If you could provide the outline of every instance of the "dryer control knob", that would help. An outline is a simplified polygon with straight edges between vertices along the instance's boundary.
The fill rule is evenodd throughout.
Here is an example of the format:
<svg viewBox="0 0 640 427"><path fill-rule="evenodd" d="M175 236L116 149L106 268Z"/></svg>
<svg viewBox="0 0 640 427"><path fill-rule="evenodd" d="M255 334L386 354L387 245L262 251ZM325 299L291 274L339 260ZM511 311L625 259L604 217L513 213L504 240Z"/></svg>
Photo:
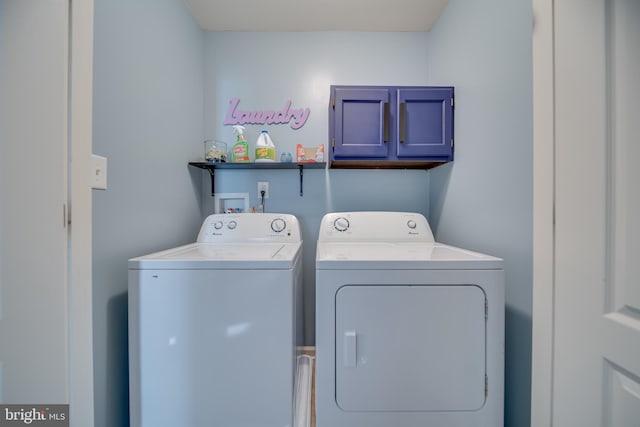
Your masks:
<svg viewBox="0 0 640 427"><path fill-rule="evenodd" d="M414 220L410 220L407 222L407 226L411 229L416 229L417 225L415 221Z"/></svg>
<svg viewBox="0 0 640 427"><path fill-rule="evenodd" d="M213 227L217 230L221 229L223 226L223 222L221 221L216 221L213 225Z"/></svg>
<svg viewBox="0 0 640 427"><path fill-rule="evenodd" d="M281 218L275 218L271 223L271 228L274 232L279 233L286 229L286 222Z"/></svg>
<svg viewBox="0 0 640 427"><path fill-rule="evenodd" d="M334 222L334 228L338 231L342 232L347 231L350 225L348 219L344 217L338 217Z"/></svg>
<svg viewBox="0 0 640 427"><path fill-rule="evenodd" d="M227 226L228 228L228 229L232 230L236 228L237 226L237 222L235 221L230 221Z"/></svg>

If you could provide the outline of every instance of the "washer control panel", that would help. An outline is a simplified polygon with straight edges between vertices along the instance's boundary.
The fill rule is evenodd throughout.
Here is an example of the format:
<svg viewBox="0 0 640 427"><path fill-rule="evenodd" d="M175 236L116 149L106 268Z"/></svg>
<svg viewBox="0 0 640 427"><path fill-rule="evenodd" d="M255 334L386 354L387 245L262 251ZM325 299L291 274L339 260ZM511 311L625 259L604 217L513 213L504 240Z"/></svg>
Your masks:
<svg viewBox="0 0 640 427"><path fill-rule="evenodd" d="M197 239L197 243L244 242L298 242L302 241L300 228L297 218L290 214L264 213L240 213L238 214L214 214L206 218L202 225Z"/></svg>
<svg viewBox="0 0 640 427"><path fill-rule="evenodd" d="M324 216L321 223L318 240L323 241L374 241L378 242L391 241L408 241L433 242L434 238L428 222L422 214L407 212L343 212L341 213L331 213Z"/></svg>

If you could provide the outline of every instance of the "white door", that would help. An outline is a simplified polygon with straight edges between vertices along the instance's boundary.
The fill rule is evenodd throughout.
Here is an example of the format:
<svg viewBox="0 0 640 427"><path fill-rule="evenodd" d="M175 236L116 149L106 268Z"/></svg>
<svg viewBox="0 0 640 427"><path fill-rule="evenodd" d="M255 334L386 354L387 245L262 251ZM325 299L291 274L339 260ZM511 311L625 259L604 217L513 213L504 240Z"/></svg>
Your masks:
<svg viewBox="0 0 640 427"><path fill-rule="evenodd" d="M20 0L0 0L0 403L40 404L69 402L67 255L68 234L64 212L67 198L67 105L69 2L65 0L24 1Z"/></svg>
<svg viewBox="0 0 640 427"><path fill-rule="evenodd" d="M546 9L550 14L538 14L533 36L553 49L551 99L536 90L536 99L549 107L552 117L537 106L536 143L549 147L548 156L540 155L546 148L537 147L536 184L536 213L537 241L534 286L534 353L532 407L532 426L589 426L636 427L640 425L640 84L640 0L569 0L558 2L533 1L539 12ZM552 37L545 40L534 33L553 27ZM545 86L544 68L535 68L538 72L535 82ZM550 16L554 19L551 27L544 20ZM534 53L544 57L544 51L534 48Z"/></svg>

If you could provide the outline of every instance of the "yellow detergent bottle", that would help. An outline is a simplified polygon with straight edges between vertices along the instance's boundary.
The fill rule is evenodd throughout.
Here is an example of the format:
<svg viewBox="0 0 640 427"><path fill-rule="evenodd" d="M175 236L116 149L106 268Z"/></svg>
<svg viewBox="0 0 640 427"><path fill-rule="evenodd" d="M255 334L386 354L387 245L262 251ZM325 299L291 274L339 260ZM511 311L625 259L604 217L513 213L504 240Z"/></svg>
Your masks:
<svg viewBox="0 0 640 427"><path fill-rule="evenodd" d="M275 162L275 146L270 137L267 130L262 130L258 138L256 143L255 158L255 162Z"/></svg>

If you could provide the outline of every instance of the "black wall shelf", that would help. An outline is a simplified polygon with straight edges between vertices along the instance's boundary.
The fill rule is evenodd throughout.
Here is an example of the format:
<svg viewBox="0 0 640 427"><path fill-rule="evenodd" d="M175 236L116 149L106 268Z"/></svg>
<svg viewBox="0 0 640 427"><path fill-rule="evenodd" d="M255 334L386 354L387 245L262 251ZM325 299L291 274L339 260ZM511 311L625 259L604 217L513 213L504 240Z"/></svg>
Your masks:
<svg viewBox="0 0 640 427"><path fill-rule="evenodd" d="M201 162L189 162L187 165L198 168L208 170L211 178L211 195L215 197L215 170L218 169L254 170L265 169L298 169L300 178L300 196L303 196L303 169L326 169L326 162L292 163L269 162L259 163L223 163Z"/></svg>

